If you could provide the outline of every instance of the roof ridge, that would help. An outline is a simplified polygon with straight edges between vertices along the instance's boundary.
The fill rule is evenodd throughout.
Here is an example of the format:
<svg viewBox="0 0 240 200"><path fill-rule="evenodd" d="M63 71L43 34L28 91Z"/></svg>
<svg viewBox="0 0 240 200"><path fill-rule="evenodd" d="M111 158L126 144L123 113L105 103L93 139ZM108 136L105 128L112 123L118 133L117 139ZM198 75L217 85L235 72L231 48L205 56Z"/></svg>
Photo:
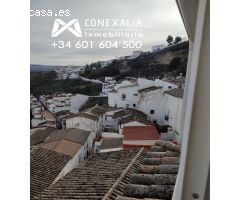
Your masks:
<svg viewBox="0 0 240 200"><path fill-rule="evenodd" d="M145 149L143 148L141 148L134 158L125 169L116 181L108 191L102 199L102 200L106 200L110 199L113 194L114 196L114 192L117 191L117 188L121 182L122 182L124 178L126 178L127 173L131 171L132 174L133 170L134 169L131 169L133 166L144 152Z"/></svg>

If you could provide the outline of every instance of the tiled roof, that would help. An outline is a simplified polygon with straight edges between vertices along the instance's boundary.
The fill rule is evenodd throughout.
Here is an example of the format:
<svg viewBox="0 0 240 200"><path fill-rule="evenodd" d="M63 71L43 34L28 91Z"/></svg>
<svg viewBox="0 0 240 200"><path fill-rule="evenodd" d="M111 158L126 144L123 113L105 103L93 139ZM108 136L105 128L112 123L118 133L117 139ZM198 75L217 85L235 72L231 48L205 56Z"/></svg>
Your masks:
<svg viewBox="0 0 240 200"><path fill-rule="evenodd" d="M104 138L102 141L101 145L100 146L100 150L107 149L117 148L121 148L122 146L122 144L123 138Z"/></svg>
<svg viewBox="0 0 240 200"><path fill-rule="evenodd" d="M46 200L59 199L79 199L88 200L101 199L105 194L112 186L130 163L134 159L138 152L139 151L119 151L108 153L104 153L92 155L86 162L82 163L77 167L72 170L72 171L43 191L36 199Z"/></svg>
<svg viewBox="0 0 240 200"><path fill-rule="evenodd" d="M125 126L123 129L124 140L156 140L160 139L160 136L155 126L153 125L149 125L147 126Z"/></svg>
<svg viewBox="0 0 240 200"><path fill-rule="evenodd" d="M152 122L148 120L144 117L130 116L128 117L122 118L120 121L121 124L125 124L131 122L136 121L146 125L149 125L154 124Z"/></svg>
<svg viewBox="0 0 240 200"><path fill-rule="evenodd" d="M61 130L53 132L47 140L43 143L38 146L42 147L42 148L54 151L73 157L86 142L90 134L90 132L79 129L64 129L66 130Z"/></svg>
<svg viewBox="0 0 240 200"><path fill-rule="evenodd" d="M147 115L142 112L136 109L132 108L128 108L128 109L118 111L114 113L113 118L120 118L126 116L134 116L143 117L147 117L145 116Z"/></svg>
<svg viewBox="0 0 240 200"><path fill-rule="evenodd" d="M150 151L143 155L145 157L139 162L134 161L133 166L134 164L135 168L130 168L126 174L110 188L108 192L103 199L106 200L114 199L121 200L127 200L150 199L158 199L171 200L175 184L178 171L180 151L180 147L171 143L162 141L158 141L155 146L152 147L151 151Z"/></svg>
<svg viewBox="0 0 240 200"><path fill-rule="evenodd" d="M172 90L165 91L165 93L175 97L182 98L183 98L183 93L185 92L181 89L180 89L174 88L176 89L170 89Z"/></svg>
<svg viewBox="0 0 240 200"><path fill-rule="evenodd" d="M45 143L42 143L39 147L50 150L61 153L65 155L71 156L72 157L78 152L82 145L78 143L69 141L69 140L62 139L62 140Z"/></svg>
<svg viewBox="0 0 240 200"><path fill-rule="evenodd" d="M36 147L31 150L30 157L30 196L32 200L34 198L33 197L37 195L50 185L55 180L71 157L52 151L46 149L38 148L40 147Z"/></svg>
<svg viewBox="0 0 240 200"><path fill-rule="evenodd" d="M62 120L70 119L73 118L77 117L81 117L89 119L96 121L98 118L98 117L92 114L82 112L77 114L72 114L62 118Z"/></svg>
<svg viewBox="0 0 240 200"><path fill-rule="evenodd" d="M107 112L108 111L114 110L115 109L105 106L95 106L89 110L87 111L90 113L96 116L100 116Z"/></svg>
<svg viewBox="0 0 240 200"><path fill-rule="evenodd" d="M138 90L139 93L140 91L140 93L153 91L161 89L161 87L151 86L153 87L150 87Z"/></svg>
<svg viewBox="0 0 240 200"><path fill-rule="evenodd" d="M72 114L72 113L67 110L63 110L55 113L53 114L60 119L66 116L68 116Z"/></svg>
<svg viewBox="0 0 240 200"><path fill-rule="evenodd" d="M45 141L50 134L57 129L49 127L48 127L47 128L36 130L30 137L30 146L37 145Z"/></svg>
<svg viewBox="0 0 240 200"><path fill-rule="evenodd" d="M90 134L90 132L88 131L83 130L79 129L65 129L61 130L58 130L52 133L49 137L45 142L47 143L48 142L58 141L59 140L64 139L81 144L85 144L86 141Z"/></svg>

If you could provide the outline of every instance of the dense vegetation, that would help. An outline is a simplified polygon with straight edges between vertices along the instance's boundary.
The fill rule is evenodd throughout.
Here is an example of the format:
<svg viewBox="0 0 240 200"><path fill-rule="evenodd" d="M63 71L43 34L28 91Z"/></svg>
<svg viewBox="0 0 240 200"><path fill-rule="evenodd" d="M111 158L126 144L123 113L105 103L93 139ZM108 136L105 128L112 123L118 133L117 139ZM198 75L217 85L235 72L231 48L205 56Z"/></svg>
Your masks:
<svg viewBox="0 0 240 200"><path fill-rule="evenodd" d="M97 84L76 79L56 80L56 74L53 70L49 72L31 72L30 77L31 75L30 84L30 89L31 93L36 95L43 94L50 94L54 92L62 92L71 93L76 94L74 93L79 93L92 96L93 95L98 95L101 90L101 84Z"/></svg>
<svg viewBox="0 0 240 200"><path fill-rule="evenodd" d="M91 65L86 67L85 73L83 75L84 77L98 79L102 80L106 76L114 76L118 80L123 78L127 76L136 77L145 77L151 79L158 78L162 78L167 75L171 76L175 76L181 73L185 76L187 66L188 46L188 42L178 43L180 44L175 44L177 40L177 42L181 39L175 38L175 43L173 39L172 43L175 45L170 46L158 52L155 52L142 55L134 59L130 60L115 60L108 66L103 68L95 67L95 71L91 69ZM163 62L161 61L166 60L166 58L169 59L169 62Z"/></svg>

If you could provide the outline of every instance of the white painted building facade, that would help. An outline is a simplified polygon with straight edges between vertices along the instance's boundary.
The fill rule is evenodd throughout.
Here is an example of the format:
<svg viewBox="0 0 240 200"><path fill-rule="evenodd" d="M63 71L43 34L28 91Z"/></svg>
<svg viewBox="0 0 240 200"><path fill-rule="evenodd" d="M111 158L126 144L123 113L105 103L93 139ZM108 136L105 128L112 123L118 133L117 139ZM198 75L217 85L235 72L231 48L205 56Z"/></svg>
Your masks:
<svg viewBox="0 0 240 200"><path fill-rule="evenodd" d="M45 105L50 112L55 113L62 111L69 111L73 113L78 113L81 106L85 104L88 99L88 96L80 94L75 94L75 95L68 93L70 94L67 94L63 93L50 98L43 95L40 98L41 102Z"/></svg>
<svg viewBox="0 0 240 200"><path fill-rule="evenodd" d="M138 94L138 90L156 85L154 81L140 78L137 78L139 79L133 81L131 80L122 81L122 83L121 84L117 84L114 88L114 91L108 93L108 102L109 106L113 107L132 108L137 108L138 110L138 102L139 98Z"/></svg>
<svg viewBox="0 0 240 200"><path fill-rule="evenodd" d="M96 135L100 135L102 131L102 117L91 118L80 114L79 115L68 119L66 119L66 128L76 128L92 132L96 134Z"/></svg>
<svg viewBox="0 0 240 200"><path fill-rule="evenodd" d="M157 79L155 81L138 78L137 81L124 81L120 84L116 84L114 91L108 93L108 102L109 106L114 107L131 108L135 108L141 111L147 115L148 119L161 125L167 125L171 126L174 131L180 132L180 120L182 105L182 97L176 97L173 95L167 94L166 91L174 90L178 90L178 84L173 83L168 81Z"/></svg>

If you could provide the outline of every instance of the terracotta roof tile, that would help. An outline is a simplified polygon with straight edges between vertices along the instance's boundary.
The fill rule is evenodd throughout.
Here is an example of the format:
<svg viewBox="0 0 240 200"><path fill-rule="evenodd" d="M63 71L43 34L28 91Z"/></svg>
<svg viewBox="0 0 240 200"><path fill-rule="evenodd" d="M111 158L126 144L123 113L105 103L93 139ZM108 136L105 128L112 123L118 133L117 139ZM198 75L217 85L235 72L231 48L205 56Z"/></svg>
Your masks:
<svg viewBox="0 0 240 200"><path fill-rule="evenodd" d="M58 144L54 149L54 151L61 153L65 155L68 155L72 157L78 152L82 145L77 143L66 140L61 140Z"/></svg>
<svg viewBox="0 0 240 200"><path fill-rule="evenodd" d="M125 126L123 129L124 140L156 140L160 139L160 136L155 126L153 125L149 125L147 126Z"/></svg>
<svg viewBox="0 0 240 200"><path fill-rule="evenodd" d="M90 136L90 132L79 129L63 129L65 130L60 130L56 131L43 143L39 145L39 146L43 148L61 153L73 157L86 142L89 136Z"/></svg>

